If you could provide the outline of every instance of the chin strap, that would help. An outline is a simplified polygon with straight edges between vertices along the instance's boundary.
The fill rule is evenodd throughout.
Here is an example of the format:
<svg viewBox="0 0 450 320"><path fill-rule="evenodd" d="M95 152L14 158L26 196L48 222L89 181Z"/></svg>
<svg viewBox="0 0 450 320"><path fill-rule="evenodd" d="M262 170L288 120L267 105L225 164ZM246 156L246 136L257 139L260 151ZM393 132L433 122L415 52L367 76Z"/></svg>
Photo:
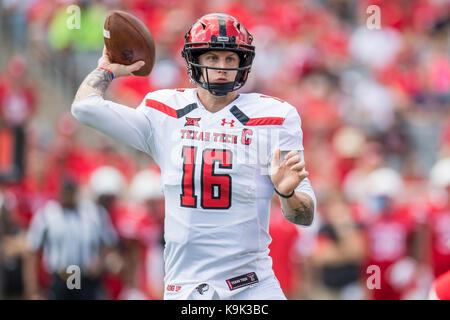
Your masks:
<svg viewBox="0 0 450 320"><path fill-rule="evenodd" d="M214 95L219 96L224 96L228 93L233 91L235 82L228 82L224 83L209 83L209 86L207 83L203 83L203 87L208 90L208 91Z"/></svg>

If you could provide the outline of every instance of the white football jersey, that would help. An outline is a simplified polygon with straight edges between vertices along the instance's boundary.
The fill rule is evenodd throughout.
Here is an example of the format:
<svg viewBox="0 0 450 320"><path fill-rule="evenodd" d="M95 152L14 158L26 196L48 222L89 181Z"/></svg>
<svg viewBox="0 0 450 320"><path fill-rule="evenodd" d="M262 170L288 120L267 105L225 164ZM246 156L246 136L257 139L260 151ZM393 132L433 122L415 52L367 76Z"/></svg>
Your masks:
<svg viewBox="0 0 450 320"><path fill-rule="evenodd" d="M166 298L182 293L184 287L194 284L206 283L214 286L221 297L227 297L251 284L273 276L272 263L268 248L270 243L269 226L270 201L274 193L273 185L268 174L271 154L277 147L284 151L303 150L302 140L301 119L296 109L288 103L272 97L257 93L243 94L215 114L207 110L199 100L196 89L170 89L148 93L137 109L128 108L103 99L97 95L92 95L73 105L72 112L80 121L96 128L116 139L150 154L162 169L161 185L165 198L165 270ZM297 189L306 192L315 200L309 181L305 179ZM112 126L111 123L120 120L121 124ZM107 115L104 110L112 111Z"/></svg>

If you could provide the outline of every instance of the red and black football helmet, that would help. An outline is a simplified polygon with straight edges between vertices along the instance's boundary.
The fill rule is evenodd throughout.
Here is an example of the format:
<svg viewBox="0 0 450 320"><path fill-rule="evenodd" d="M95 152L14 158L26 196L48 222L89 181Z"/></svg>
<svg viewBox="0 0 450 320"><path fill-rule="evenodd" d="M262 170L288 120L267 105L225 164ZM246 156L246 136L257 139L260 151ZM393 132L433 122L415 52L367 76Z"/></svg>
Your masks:
<svg viewBox="0 0 450 320"><path fill-rule="evenodd" d="M182 56L185 60L189 76L192 81L217 96L223 96L230 92L237 90L243 86L247 80L255 54L255 47L251 45L253 37L237 19L230 15L222 13L213 13L205 15L196 21L189 29L185 35L185 43L182 52ZM240 59L240 63L238 68L223 68L209 67L199 64L198 57L202 54L211 50L215 50L232 51L237 53ZM202 68L230 71L237 71L237 74L233 82L221 83L209 83L208 72L206 72L207 77L206 82L201 82Z"/></svg>

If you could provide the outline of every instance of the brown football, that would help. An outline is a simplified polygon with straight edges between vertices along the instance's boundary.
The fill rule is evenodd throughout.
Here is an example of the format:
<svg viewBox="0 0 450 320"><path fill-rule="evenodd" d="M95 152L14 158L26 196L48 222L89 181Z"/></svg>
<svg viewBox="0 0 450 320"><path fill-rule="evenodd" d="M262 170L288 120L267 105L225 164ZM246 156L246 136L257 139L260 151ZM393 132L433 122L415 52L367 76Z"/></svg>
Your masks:
<svg viewBox="0 0 450 320"><path fill-rule="evenodd" d="M120 64L129 65L141 60L145 61L145 65L137 71L132 73L137 76L148 76L153 68L155 60L155 47L154 40L150 32L143 22L134 16L126 12L116 10L110 12L106 18L103 32L105 45L111 62Z"/></svg>

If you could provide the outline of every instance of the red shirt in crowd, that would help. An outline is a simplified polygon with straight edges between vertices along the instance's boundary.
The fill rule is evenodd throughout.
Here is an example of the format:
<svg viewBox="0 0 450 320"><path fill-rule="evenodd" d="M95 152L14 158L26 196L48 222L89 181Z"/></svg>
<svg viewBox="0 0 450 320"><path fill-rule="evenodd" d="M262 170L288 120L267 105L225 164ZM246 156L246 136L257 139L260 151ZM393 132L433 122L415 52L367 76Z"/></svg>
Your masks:
<svg viewBox="0 0 450 320"><path fill-rule="evenodd" d="M26 84L19 86L14 86L6 79L0 79L0 119L4 119L7 123L15 125L21 125L29 119L36 109L36 94L33 86Z"/></svg>
<svg viewBox="0 0 450 320"><path fill-rule="evenodd" d="M450 207L442 208L431 208L428 212L426 219L426 224L430 234L431 246L427 251L431 256L431 264L435 278L449 270L450 270Z"/></svg>
<svg viewBox="0 0 450 320"><path fill-rule="evenodd" d="M396 263L409 255L409 243L413 234L415 223L409 216L407 208L400 208L389 214L383 214L367 224L366 229L366 236L368 253L367 258L366 267L372 266L376 266L380 268L380 288L371 290L372 298L376 300L399 300L402 296L402 289L395 286L391 277L390 267Z"/></svg>
<svg viewBox="0 0 450 320"><path fill-rule="evenodd" d="M287 221L283 216L280 207L274 206L272 209L270 218L269 231L272 241L269 247L270 251L269 255L272 257L273 263L273 269L276 276L284 293L288 295L298 288L296 288L298 281L299 270L295 270L295 264L293 258L293 251L299 236L298 228L293 224Z"/></svg>

